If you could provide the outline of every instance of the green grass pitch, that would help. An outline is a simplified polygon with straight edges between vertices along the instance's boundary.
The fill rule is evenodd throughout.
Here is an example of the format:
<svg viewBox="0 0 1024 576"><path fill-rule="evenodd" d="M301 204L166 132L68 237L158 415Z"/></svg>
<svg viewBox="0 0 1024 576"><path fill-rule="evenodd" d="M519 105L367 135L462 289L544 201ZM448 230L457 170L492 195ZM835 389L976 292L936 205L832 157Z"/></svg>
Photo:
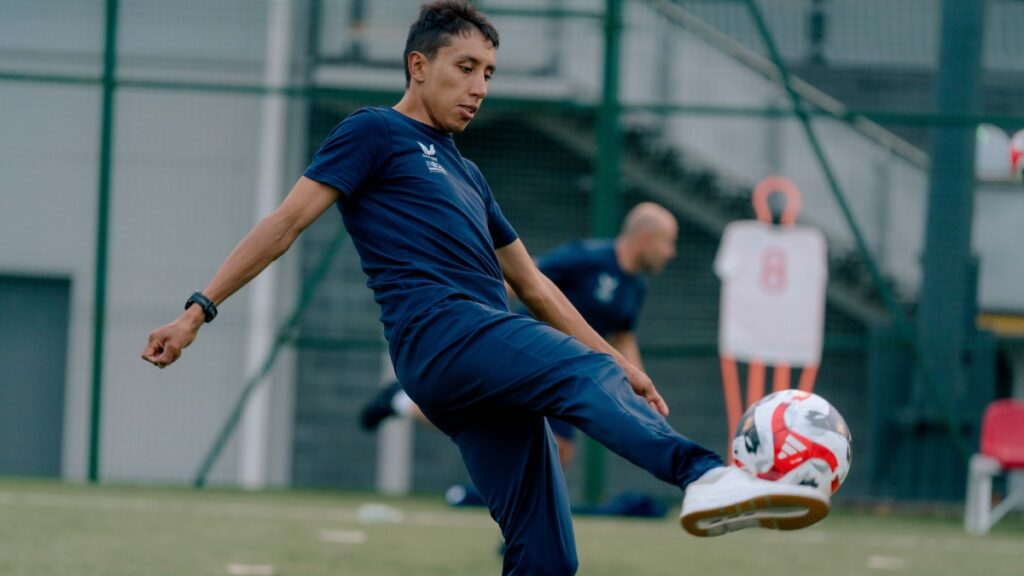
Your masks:
<svg viewBox="0 0 1024 576"><path fill-rule="evenodd" d="M500 575L497 527L482 510L454 510L444 505L440 497L390 498L366 493L194 491L185 489L113 486L94 487L33 480L0 479L0 574L9 576L182 576L271 573L278 576ZM683 533L673 517L661 521L581 518L575 521L581 576L731 575L792 576L796 574L861 575L867 574L926 575L1020 575L1024 566L1024 519L1019 513L1002 521L984 538L964 534L960 517L954 515L876 514L839 509L813 528L790 533L750 530L713 539L698 539ZM359 511L370 502L402 511L400 522L372 521Z"/></svg>

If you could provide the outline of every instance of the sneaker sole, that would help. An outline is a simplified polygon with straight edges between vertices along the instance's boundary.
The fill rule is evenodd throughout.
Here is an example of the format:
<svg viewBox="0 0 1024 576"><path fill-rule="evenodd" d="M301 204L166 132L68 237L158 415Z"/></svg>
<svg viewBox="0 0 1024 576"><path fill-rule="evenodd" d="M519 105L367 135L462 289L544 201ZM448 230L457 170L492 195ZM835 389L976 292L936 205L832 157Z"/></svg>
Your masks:
<svg viewBox="0 0 1024 576"><path fill-rule="evenodd" d="M728 506L695 511L682 516L680 520L683 529L689 533L699 537L712 537L747 528L756 527L780 530L795 530L809 526L823 519L829 513L830 507L826 501L810 496L775 494L756 496Z"/></svg>

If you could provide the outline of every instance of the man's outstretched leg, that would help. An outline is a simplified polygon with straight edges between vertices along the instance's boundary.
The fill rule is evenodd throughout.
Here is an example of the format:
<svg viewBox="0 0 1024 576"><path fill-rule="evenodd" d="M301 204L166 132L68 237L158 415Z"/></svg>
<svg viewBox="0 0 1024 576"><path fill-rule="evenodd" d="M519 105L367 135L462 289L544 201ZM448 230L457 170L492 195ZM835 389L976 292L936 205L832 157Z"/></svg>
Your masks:
<svg viewBox="0 0 1024 576"><path fill-rule="evenodd" d="M829 511L830 501L816 489L760 480L737 468L725 467L719 457L674 431L644 400L633 393L617 365L608 357L588 353L563 363L568 373L584 376L569 376L565 381L567 396L576 400L566 403L570 412L561 416L613 450L664 480L677 484L685 490L680 521L686 531L697 536L715 536L750 527L790 530L808 526L824 518ZM675 462L674 467L664 468L663 462Z"/></svg>
<svg viewBox="0 0 1024 576"><path fill-rule="evenodd" d="M577 340L532 319L464 301L452 301L436 308L430 322L424 322L415 347L400 350L395 363L400 379L411 383L406 390L441 429L455 437L444 421L446 413L479 411L494 413L557 417L569 422L626 459L685 491L681 522L684 529L697 536L712 536L754 526L778 529L797 529L819 521L828 513L830 501L816 489L761 480L740 471L724 468L721 457L673 430L664 418L633 392L621 368L607 355L593 352ZM418 358L431 358L430 363L408 363L412 351Z"/></svg>
<svg viewBox="0 0 1024 576"><path fill-rule="evenodd" d="M554 370L563 373L562 377L549 376L562 382L554 398L562 400L562 409L568 411L559 415L620 455L651 472L661 479L682 487L685 491L680 521L686 531L697 536L715 536L750 527L790 530L808 526L826 517L830 506L829 499L814 488L760 480L737 468L725 467L719 457L698 444L680 435L641 398L634 394L617 365L607 356L586 352L564 358Z"/></svg>
<svg viewBox="0 0 1024 576"><path fill-rule="evenodd" d="M569 422L620 455L662 479L685 490L681 522L684 529L697 536L713 536L753 526L777 529L796 529L816 523L828 513L830 500L815 489L760 480L739 470L724 468L721 457L673 430L665 420L632 391L621 369L609 356L592 352L578 341L534 320L472 304L452 303L463 319L455 331L454 322L438 321L421 341L435 343L447 339L454 344L420 351L435 358L431 366L443 366L448 374L459 374L457 385L408 388L411 395L423 406L457 406L464 410L479 406L516 412L557 417ZM441 384L447 380L427 367L425 371L411 375L410 382L420 379ZM450 340L457 331L458 339Z"/></svg>

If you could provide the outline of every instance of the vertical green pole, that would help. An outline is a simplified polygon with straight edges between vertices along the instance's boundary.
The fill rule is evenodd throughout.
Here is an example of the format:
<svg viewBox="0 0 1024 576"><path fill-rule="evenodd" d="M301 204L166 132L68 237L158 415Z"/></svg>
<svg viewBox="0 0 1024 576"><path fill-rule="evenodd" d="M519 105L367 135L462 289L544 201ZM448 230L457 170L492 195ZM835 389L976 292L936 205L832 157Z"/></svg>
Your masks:
<svg viewBox="0 0 1024 576"><path fill-rule="evenodd" d="M88 480L95 483L99 480L100 436L105 318L107 261L109 236L110 189L111 185L115 83L118 19L119 8L117 0L106 0L104 60L99 168L97 230L94 294L94 320L93 349Z"/></svg>
<svg viewBox="0 0 1024 576"><path fill-rule="evenodd" d="M619 122L620 107L619 98L619 76L620 42L622 23L622 0L606 0L606 14L604 24L604 58L602 96L598 117L597 143L598 147L595 170L594 194L591 209L591 226L593 235L609 237L614 235L618 230L621 207L619 186L620 172L621 138Z"/></svg>
<svg viewBox="0 0 1024 576"><path fill-rule="evenodd" d="M613 237L618 230L621 208L620 192L619 188L621 145L620 139L618 87L619 81L620 40L622 24L622 0L606 0L606 13L604 23L604 62L602 100L598 118L598 152L596 158L594 190L591 209L591 232L596 237ZM587 438L585 442L585 468L584 499L589 503L597 503L602 499L605 481L605 452L603 447L594 440Z"/></svg>
<svg viewBox="0 0 1024 576"><path fill-rule="evenodd" d="M975 170L975 126L935 126L933 137L925 248L922 256L923 272L918 313L918 331L926 359L937 374L943 375L941 381L947 395L954 399L966 390L966 375L963 354L969 331L973 326L975 306L973 285L971 247ZM974 112L981 61L984 3L976 0L945 0L943 4L939 68L935 85L936 106L940 114L959 115ZM922 386L915 391L915 400L922 404Z"/></svg>
<svg viewBox="0 0 1024 576"><path fill-rule="evenodd" d="M919 415L914 441L917 461L907 463L919 472L909 486L923 500L962 494L962 478L967 472L967 462L943 462L944 458L928 458L929 454L944 454L944 446L922 425L945 419L955 442L965 443L961 423L970 412L971 398L990 397L995 384L970 378L966 355L975 332L977 267L971 249L975 175L975 125L938 126L933 129L930 180L924 250L921 258L923 271L917 313L917 330L925 362L931 373L941 375L933 384L947 400L949 413L942 414L928 407L925 375L915 378L911 406ZM969 114L975 111L977 87L981 72L985 2L977 0L944 0L942 7L940 58L935 84L936 107L940 114L957 115Z"/></svg>

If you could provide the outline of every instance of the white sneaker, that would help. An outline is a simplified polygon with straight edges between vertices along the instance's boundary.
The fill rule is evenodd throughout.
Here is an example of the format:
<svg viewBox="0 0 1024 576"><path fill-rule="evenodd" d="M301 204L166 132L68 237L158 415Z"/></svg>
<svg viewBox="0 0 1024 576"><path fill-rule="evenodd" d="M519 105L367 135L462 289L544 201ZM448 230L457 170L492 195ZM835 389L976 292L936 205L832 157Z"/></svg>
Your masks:
<svg viewBox="0 0 1024 576"><path fill-rule="evenodd" d="M681 525L687 532L700 537L717 536L730 532L752 527L759 527L783 530L794 530L814 524L826 516L830 508L830 499L816 488L773 482L757 478L738 468L729 466L710 470L688 486L684 496L680 518Z"/></svg>

